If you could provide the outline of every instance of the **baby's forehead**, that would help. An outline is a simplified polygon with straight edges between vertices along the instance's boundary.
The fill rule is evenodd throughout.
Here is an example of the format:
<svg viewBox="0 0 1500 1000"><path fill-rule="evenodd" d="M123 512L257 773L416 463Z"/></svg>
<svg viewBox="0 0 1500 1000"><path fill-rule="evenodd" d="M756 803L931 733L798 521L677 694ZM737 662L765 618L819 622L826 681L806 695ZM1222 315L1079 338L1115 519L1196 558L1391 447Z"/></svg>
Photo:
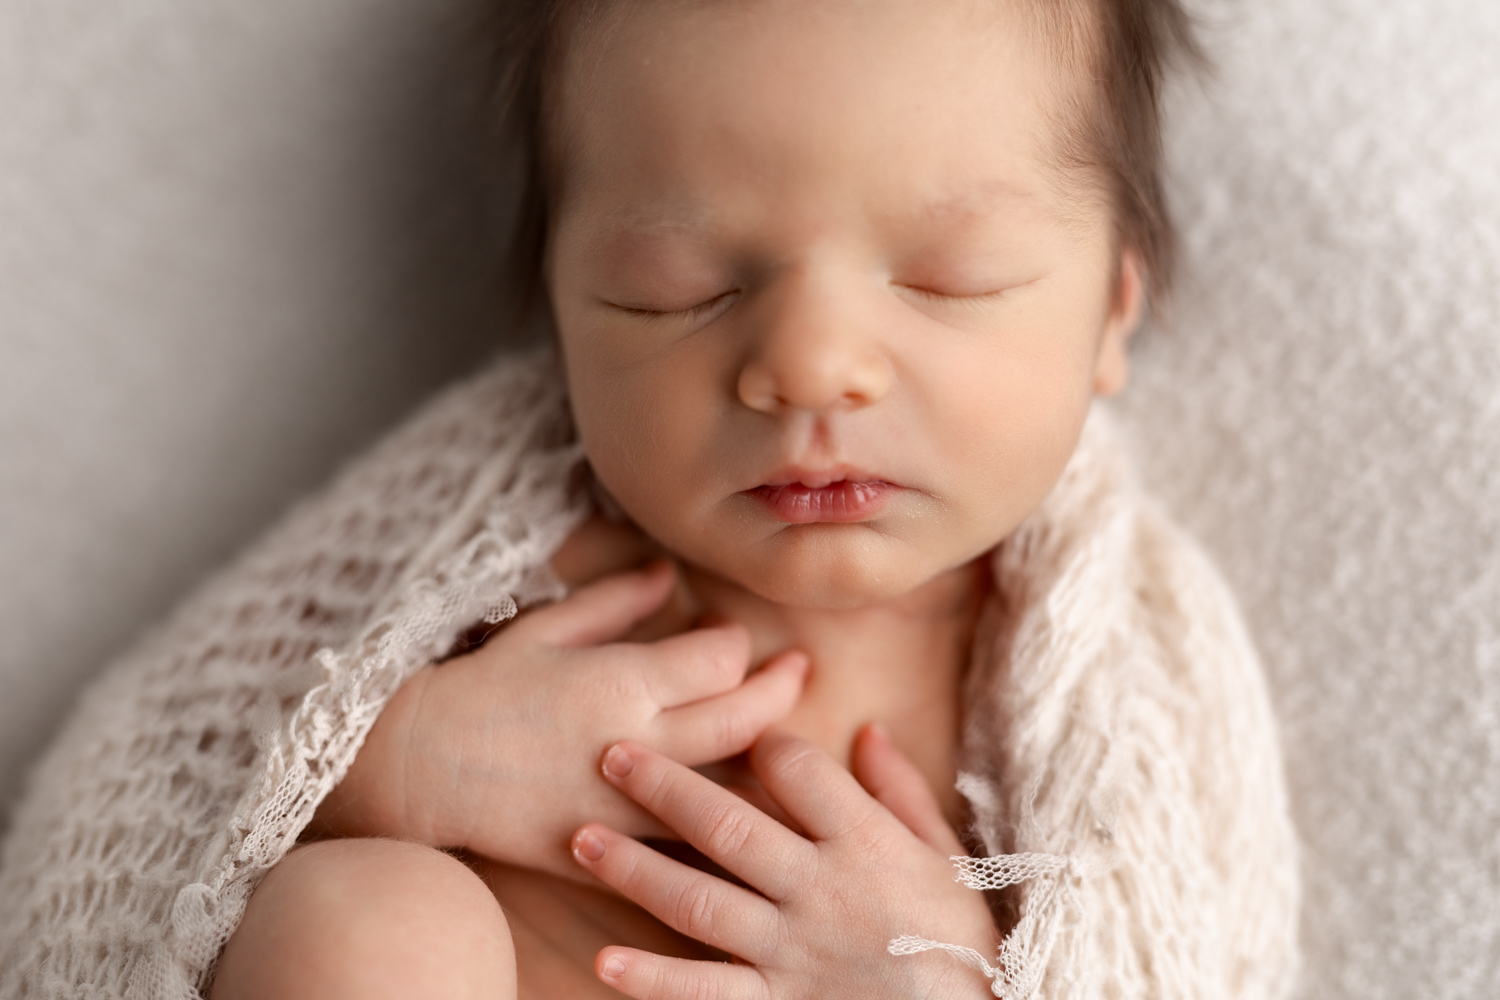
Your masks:
<svg viewBox="0 0 1500 1000"><path fill-rule="evenodd" d="M916 64L901 57L915 53L928 55L930 67L952 70L965 41L1004 40L1010 52L1029 51L1047 56L1048 68L1069 82L1093 83L1091 52L1098 47L1095 5L1089 0L572 0L553 0L562 6L552 40L554 77L598 79L601 51L624 50L643 64L664 56L672 60L693 61L692 47L671 48L674 41L703 40L714 32L747 46L768 27L789 26L791 43L799 39L835 60L843 49L869 51L868 42L882 43L887 59L879 65L883 74L899 74ZM930 28L951 28L946 45L922 50L931 40ZM773 73L778 67L774 60L763 67ZM900 25L895 33L884 29Z"/></svg>
<svg viewBox="0 0 1500 1000"><path fill-rule="evenodd" d="M1173 64L1204 65L1183 0L520 0L501 18L500 81L506 124L521 142L527 192L514 248L515 278L524 285L541 276L561 210L628 175L629 158L693 152L715 143L729 148L740 172L772 179L806 166L785 152L829 147L828 138L849 140L841 166L876 172L911 156L911 146L964 155L977 138L1001 136L989 151L1018 139L1045 168L1056 210L1090 231L1106 218L1115 250L1135 252L1156 296L1169 285L1176 239L1164 193L1159 98L1165 73ZM744 141L756 107L779 96L788 120L804 126L791 144ZM1029 137L995 125L1020 106L1031 113ZM824 70L821 83L842 83L844 89L809 87L809 67ZM820 107L841 113L811 125L805 109ZM987 108L966 100L976 93L992 98Z"/></svg>
<svg viewBox="0 0 1500 1000"><path fill-rule="evenodd" d="M646 171L665 176L688 167L700 174L752 178L761 189L824 188L835 200L854 176L873 186L891 181L891 212L959 222L1002 202L1054 196L1071 185L1057 173L1068 140L1068 108L1051 51L1036 42L1032 20L1004 13L1005 4L932 5L914 0L832 0L792 3L775 0L739 0L686 6L649 0L615 6L608 16L581 26L560 61L550 110L551 157L559 188L614 187ZM668 224L674 215L704 215L691 187L672 186L652 199L651 214Z"/></svg>

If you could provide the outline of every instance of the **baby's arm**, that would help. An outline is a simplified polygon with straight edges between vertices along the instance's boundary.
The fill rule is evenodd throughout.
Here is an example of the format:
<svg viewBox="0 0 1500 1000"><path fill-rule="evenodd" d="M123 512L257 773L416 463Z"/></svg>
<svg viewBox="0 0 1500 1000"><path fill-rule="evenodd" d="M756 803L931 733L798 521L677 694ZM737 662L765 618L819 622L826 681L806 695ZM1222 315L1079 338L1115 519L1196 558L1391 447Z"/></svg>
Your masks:
<svg viewBox="0 0 1500 1000"><path fill-rule="evenodd" d="M607 947L596 956L596 973L610 986L638 1000L678 1000L706 996L737 1000L990 996L989 986L979 974L943 956L894 957L887 943L906 933L961 943L986 956L994 954L998 938L982 894L956 884L949 856L965 853L919 773L879 732L866 728L855 743L854 768L858 781L819 748L776 732L763 737L752 751L752 765L766 791L802 831L795 832L709 780L639 745L621 744L606 752L603 771L610 780L712 859L756 889L755 893L678 863L601 824L587 824L573 837L574 856L585 868L680 932L730 953L745 964L688 961L621 947Z"/></svg>
<svg viewBox="0 0 1500 1000"><path fill-rule="evenodd" d="M580 871L568 858L569 835L585 820L601 818L639 837L664 832L660 824L604 782L595 766L604 747L625 738L647 744L685 765L701 764L742 752L770 724L788 713L798 697L807 662L799 652L780 655L746 680L751 651L745 630L732 623L699 628L648 644L617 641L666 602L675 574L661 561L645 569L618 574L579 590L560 603L525 614L475 652L421 671L398 692L375 725L348 775L319 810L317 830L334 836L385 836L448 848L464 848L500 861L579 879Z"/></svg>

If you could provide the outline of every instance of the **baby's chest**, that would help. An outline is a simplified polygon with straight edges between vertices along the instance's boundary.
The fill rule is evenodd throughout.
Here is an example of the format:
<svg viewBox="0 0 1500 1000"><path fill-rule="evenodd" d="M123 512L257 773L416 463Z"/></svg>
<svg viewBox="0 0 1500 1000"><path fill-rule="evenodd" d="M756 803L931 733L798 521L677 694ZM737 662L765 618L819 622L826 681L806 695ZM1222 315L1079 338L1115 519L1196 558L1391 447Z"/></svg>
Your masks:
<svg viewBox="0 0 1500 1000"><path fill-rule="evenodd" d="M481 860L470 861L504 908L515 949L519 1000L553 1000L563 996L580 1000L618 1000L619 993L603 985L593 973L594 957L606 945L624 945L682 958L720 960L727 957L670 929L636 905L613 894L547 874Z"/></svg>

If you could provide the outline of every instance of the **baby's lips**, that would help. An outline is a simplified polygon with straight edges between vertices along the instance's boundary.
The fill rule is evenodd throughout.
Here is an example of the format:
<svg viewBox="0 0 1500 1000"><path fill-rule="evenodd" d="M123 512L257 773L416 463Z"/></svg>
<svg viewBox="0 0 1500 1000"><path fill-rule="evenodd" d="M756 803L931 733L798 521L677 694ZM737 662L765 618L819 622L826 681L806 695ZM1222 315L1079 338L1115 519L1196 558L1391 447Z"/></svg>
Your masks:
<svg viewBox="0 0 1500 1000"><path fill-rule="evenodd" d="M777 520L790 524L829 523L853 523L872 519L882 512L890 499L901 488L882 480L863 481L841 480L816 489L797 483L782 485L765 485L748 492L756 497Z"/></svg>

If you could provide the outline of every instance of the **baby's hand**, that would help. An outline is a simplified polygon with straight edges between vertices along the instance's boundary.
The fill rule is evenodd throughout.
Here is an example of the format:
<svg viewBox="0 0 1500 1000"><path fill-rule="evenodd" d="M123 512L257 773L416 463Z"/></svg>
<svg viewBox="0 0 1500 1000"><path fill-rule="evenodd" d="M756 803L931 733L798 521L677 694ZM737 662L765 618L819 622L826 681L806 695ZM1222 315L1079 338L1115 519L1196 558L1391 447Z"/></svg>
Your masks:
<svg viewBox="0 0 1500 1000"><path fill-rule="evenodd" d="M603 781L596 766L604 747L626 738L649 744L678 762L698 766L745 750L768 725L786 715L798 698L808 662L802 653L783 653L746 680L751 650L746 630L733 623L700 628L648 644L615 641L664 604L674 581L670 564L658 563L644 570L622 573L581 589L557 604L524 615L475 652L425 670L405 685L382 714L349 774L318 814L323 830L340 835L384 835L473 851L497 860L579 879L581 874L568 858L568 837L585 819L600 818L639 837L665 833L659 823Z"/></svg>
<svg viewBox="0 0 1500 1000"><path fill-rule="evenodd" d="M587 824L573 837L574 856L585 868L680 932L730 953L745 964L688 961L623 947L606 947L596 956L595 971L606 984L638 1000L684 1000L708 996L730 1000L769 1000L907 997L989 997L990 990L981 975L940 953L897 958L886 951L890 940L907 933L994 953L998 940L983 895L956 884L949 856L965 853L918 771L878 732L868 727L855 743L854 777L814 745L775 732L762 738L752 750L752 765L766 792L807 835L799 835L713 782L636 743L612 747L603 758L605 775L708 857L753 887L754 893L668 858L601 824Z"/></svg>

